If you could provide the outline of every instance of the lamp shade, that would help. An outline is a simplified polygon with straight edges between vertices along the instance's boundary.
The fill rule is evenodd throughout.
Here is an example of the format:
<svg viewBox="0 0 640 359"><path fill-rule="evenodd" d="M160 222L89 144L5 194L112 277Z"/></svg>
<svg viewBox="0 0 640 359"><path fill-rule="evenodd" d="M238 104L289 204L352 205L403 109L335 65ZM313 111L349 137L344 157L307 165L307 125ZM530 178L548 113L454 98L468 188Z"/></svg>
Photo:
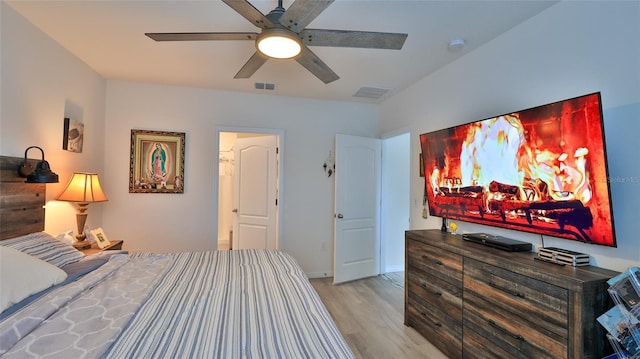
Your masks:
<svg viewBox="0 0 640 359"><path fill-rule="evenodd" d="M97 173L85 173L75 172L65 189L56 197L56 200L74 202L86 203L107 201L107 198L101 187Z"/></svg>

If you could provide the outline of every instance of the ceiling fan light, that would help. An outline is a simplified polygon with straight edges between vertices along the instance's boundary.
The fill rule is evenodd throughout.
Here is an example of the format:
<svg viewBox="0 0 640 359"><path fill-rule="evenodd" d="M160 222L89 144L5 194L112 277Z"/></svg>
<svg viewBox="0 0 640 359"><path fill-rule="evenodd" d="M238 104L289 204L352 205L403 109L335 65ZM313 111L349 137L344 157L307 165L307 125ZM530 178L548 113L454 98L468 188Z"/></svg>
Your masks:
<svg viewBox="0 0 640 359"><path fill-rule="evenodd" d="M269 29L271 30L266 30L261 34L256 43L257 49L263 54L271 58L286 59L292 58L296 56L301 52L302 48L300 40L289 31L282 29Z"/></svg>

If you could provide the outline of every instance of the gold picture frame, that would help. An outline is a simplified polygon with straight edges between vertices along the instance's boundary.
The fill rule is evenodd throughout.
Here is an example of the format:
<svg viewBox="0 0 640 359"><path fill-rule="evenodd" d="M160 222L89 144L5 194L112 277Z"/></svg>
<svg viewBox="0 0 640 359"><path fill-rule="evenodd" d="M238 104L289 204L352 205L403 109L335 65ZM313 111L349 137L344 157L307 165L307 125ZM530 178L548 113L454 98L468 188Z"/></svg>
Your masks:
<svg viewBox="0 0 640 359"><path fill-rule="evenodd" d="M185 145L185 132L175 132L140 130L131 129L131 147L129 189L129 193L184 193L184 167Z"/></svg>

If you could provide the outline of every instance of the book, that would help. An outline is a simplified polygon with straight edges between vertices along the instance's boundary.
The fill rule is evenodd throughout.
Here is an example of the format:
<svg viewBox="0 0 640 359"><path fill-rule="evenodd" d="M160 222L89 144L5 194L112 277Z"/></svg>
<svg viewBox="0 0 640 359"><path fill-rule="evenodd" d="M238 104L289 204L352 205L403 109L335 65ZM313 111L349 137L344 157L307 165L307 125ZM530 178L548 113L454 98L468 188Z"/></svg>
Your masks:
<svg viewBox="0 0 640 359"><path fill-rule="evenodd" d="M632 267L622 272L614 277L610 278L607 282L610 286L612 286L616 283L632 275L634 276L634 280L640 282L640 272L638 268L639 267Z"/></svg>
<svg viewBox="0 0 640 359"><path fill-rule="evenodd" d="M640 293L640 269L637 267L632 267L628 270L630 276L632 285L633 285L638 293Z"/></svg>
<svg viewBox="0 0 640 359"><path fill-rule="evenodd" d="M633 330L636 334L640 329L640 320L634 316L630 314L624 305L618 304L610 309L605 313L598 317L597 320L620 345L622 347L627 350L629 354L634 355L640 352L640 348L636 340L632 334Z"/></svg>
<svg viewBox="0 0 640 359"><path fill-rule="evenodd" d="M625 307L620 305L616 305L603 314L598 317L597 320L613 337L617 338L621 335L619 323L627 322L625 316L628 312L627 312Z"/></svg>
<svg viewBox="0 0 640 359"><path fill-rule="evenodd" d="M636 312L635 308L640 304L640 296L636 290L632 282L631 278L628 276L621 279L613 285L611 286L610 291L616 302L620 302L625 305L626 309Z"/></svg>

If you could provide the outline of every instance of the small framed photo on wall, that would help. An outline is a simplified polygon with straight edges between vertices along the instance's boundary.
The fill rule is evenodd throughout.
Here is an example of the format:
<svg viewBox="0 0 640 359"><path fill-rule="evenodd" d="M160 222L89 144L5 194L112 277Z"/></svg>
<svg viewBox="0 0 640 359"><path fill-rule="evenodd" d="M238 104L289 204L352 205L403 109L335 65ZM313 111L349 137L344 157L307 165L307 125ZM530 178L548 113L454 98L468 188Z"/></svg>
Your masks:
<svg viewBox="0 0 640 359"><path fill-rule="evenodd" d="M131 130L131 147L129 189L129 193L184 193L184 167L185 145L185 132L173 132L138 130Z"/></svg>
<svg viewBox="0 0 640 359"><path fill-rule="evenodd" d="M64 118L63 131L63 149L68 151L73 152L81 153L83 148L84 128L84 124L80 121L69 118Z"/></svg>

